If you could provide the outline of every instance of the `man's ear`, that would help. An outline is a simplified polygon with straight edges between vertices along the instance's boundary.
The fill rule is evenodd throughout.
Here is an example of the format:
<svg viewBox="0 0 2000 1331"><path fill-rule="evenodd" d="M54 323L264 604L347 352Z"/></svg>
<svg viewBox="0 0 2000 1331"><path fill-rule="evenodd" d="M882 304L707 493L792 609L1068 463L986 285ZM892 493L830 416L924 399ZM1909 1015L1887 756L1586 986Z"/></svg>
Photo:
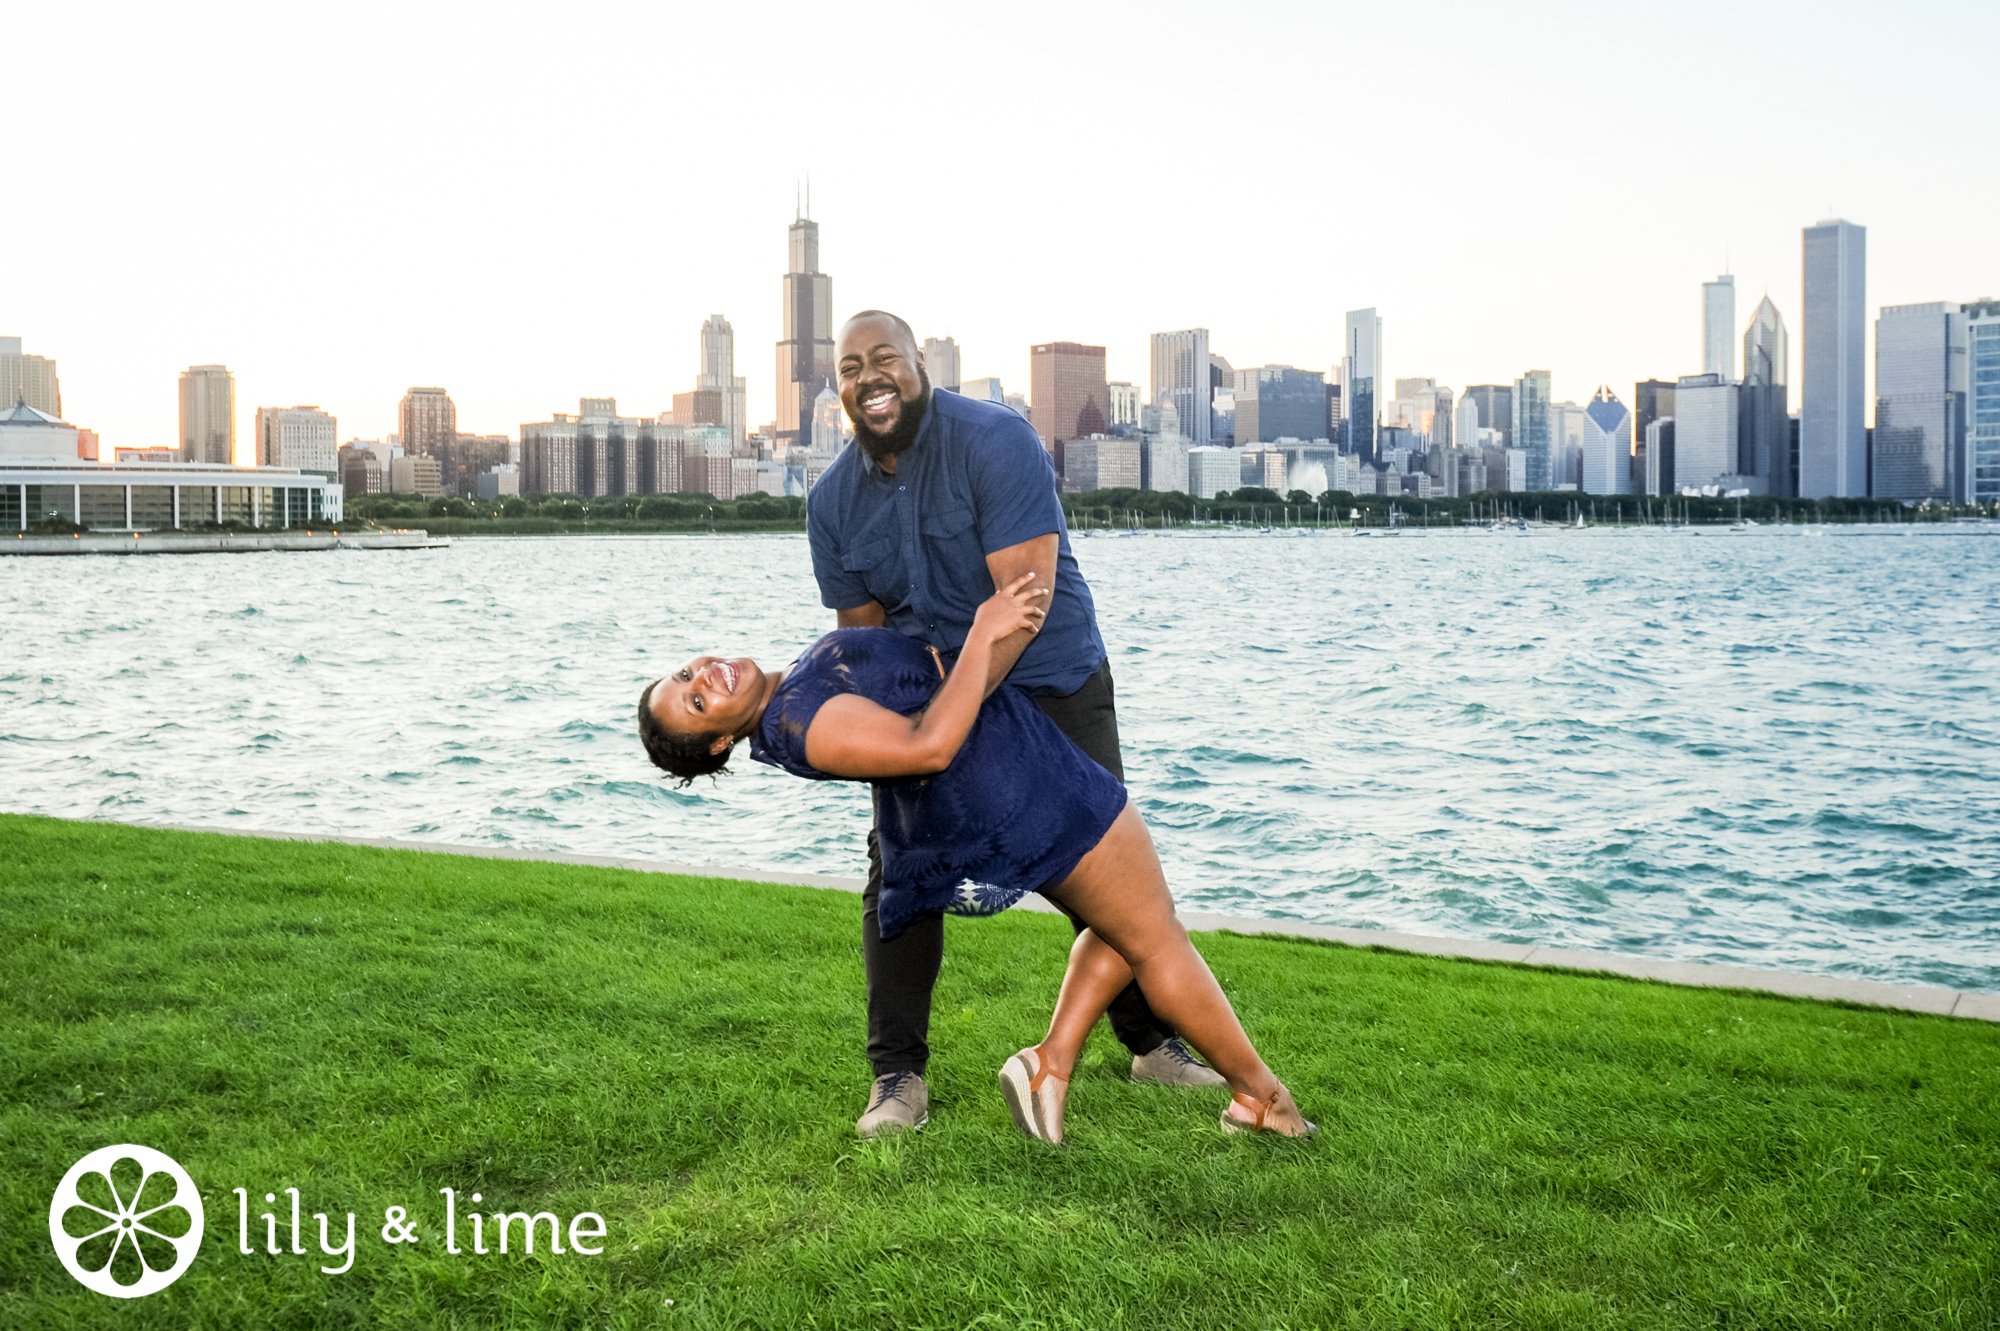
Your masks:
<svg viewBox="0 0 2000 1331"><path fill-rule="evenodd" d="M720 755L728 752L736 742L734 735L724 734L716 738L709 750L712 755Z"/></svg>

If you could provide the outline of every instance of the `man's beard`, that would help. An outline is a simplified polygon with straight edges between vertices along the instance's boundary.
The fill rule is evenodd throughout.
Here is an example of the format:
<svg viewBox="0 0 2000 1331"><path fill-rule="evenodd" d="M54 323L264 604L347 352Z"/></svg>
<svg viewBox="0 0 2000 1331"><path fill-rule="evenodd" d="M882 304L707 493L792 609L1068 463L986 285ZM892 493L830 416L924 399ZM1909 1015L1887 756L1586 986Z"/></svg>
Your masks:
<svg viewBox="0 0 2000 1331"><path fill-rule="evenodd" d="M913 444L927 414L932 394L927 371L919 369L921 392L916 401L904 401L897 423L890 431L883 433L875 432L861 420L850 418L855 428L855 440L871 458L878 460L899 455Z"/></svg>

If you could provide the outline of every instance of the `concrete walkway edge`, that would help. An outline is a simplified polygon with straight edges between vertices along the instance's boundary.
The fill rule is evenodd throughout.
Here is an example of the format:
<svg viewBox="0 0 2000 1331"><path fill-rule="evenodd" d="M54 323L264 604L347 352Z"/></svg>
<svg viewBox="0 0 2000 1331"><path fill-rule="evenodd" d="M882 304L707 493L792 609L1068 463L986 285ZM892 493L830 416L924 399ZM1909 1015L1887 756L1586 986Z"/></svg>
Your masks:
<svg viewBox="0 0 2000 1331"><path fill-rule="evenodd" d="M2000 1023L2000 995L1935 986L1849 979L1736 965L1671 961L1611 953L1339 927L1256 917L1183 911L1180 916L1189 930L1312 940L1444 958L1492 961L1549 969L1599 973L1686 986L1729 988ZM628 857L581 855L513 848L200 826L164 825L169 830L511 860L612 868L704 878L861 892L863 880L816 874L757 873ZM1047 901L1031 895L1020 906L1055 913Z"/></svg>

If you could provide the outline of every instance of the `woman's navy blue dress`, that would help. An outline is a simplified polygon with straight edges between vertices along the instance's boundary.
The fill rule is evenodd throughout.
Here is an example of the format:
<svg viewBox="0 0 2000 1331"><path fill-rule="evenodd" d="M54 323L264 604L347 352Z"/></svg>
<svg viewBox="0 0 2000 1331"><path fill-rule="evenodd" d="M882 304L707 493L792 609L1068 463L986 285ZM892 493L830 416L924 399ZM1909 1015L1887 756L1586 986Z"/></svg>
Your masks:
<svg viewBox="0 0 2000 1331"><path fill-rule="evenodd" d="M891 938L921 914L940 912L974 915L998 913L1032 891L1059 884L1102 838L1127 801L1124 785L1072 743L1023 691L1004 683L985 702L965 743L950 767L938 775L872 781L883 878L878 914L882 938ZM751 739L751 757L809 779L838 779L813 767L806 758L806 733L821 705L838 694L853 693L906 716L928 705L942 682L940 666L928 647L891 629L859 628L830 632L791 665Z"/></svg>

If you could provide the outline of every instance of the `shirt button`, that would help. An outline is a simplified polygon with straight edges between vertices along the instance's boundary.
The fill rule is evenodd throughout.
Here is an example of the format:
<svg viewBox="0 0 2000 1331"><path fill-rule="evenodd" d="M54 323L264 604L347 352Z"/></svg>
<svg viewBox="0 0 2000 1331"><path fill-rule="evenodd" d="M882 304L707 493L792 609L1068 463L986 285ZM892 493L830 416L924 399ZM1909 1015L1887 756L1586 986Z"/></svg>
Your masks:
<svg viewBox="0 0 2000 1331"><path fill-rule="evenodd" d="M906 491L907 486L899 485L897 491L902 492Z"/></svg>

